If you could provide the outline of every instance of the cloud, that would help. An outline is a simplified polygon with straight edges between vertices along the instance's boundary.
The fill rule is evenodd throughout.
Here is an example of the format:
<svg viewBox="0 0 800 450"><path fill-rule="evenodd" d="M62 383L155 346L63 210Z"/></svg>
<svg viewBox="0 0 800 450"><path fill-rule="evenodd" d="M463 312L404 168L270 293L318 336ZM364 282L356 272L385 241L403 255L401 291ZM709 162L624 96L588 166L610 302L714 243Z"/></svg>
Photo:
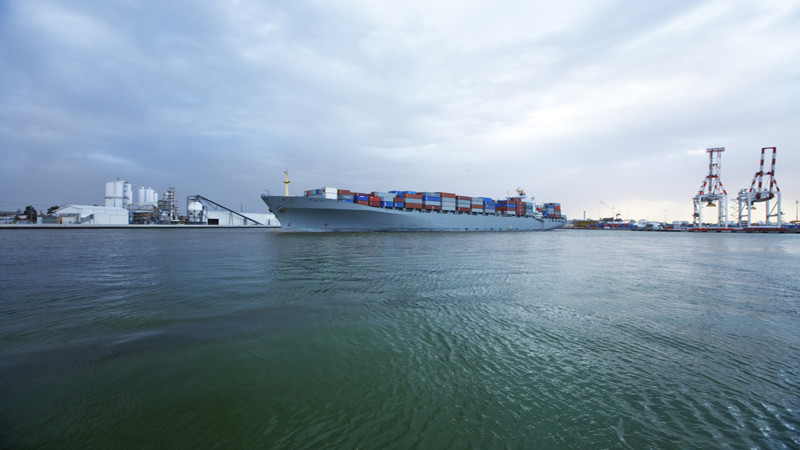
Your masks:
<svg viewBox="0 0 800 450"><path fill-rule="evenodd" d="M11 0L0 12L0 193L23 204L51 203L53 183L76 204L102 201L103 182L118 176L162 190L168 186L257 210L262 190L282 191L283 170L289 169L297 190L329 185L361 190L436 189L499 197L519 185L543 201L561 201L569 215L597 209L599 198L637 216L663 212L663 204L684 205L677 214L691 214L690 199L705 174L705 147L727 146L723 175L731 185L749 184L759 147L778 144L780 183L786 197L800 197L797 151L800 62L800 7L789 2L730 3L721 1L637 3L572 0L562 3L501 1L379 3L356 1L274 3L244 0L166 3ZM35 173L37 191L19 188L20 173ZM69 183L77 178L99 182Z"/></svg>

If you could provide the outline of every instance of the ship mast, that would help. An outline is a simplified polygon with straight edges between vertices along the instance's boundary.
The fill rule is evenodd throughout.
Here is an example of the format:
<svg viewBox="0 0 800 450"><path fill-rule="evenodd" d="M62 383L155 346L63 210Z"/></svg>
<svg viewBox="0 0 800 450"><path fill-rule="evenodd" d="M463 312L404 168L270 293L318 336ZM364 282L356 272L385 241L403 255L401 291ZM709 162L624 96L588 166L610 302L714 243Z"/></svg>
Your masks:
<svg viewBox="0 0 800 450"><path fill-rule="evenodd" d="M288 197L289 195L289 183L291 182L289 179L288 170L284 172L285 174L285 179L283 182L285 186L285 196Z"/></svg>

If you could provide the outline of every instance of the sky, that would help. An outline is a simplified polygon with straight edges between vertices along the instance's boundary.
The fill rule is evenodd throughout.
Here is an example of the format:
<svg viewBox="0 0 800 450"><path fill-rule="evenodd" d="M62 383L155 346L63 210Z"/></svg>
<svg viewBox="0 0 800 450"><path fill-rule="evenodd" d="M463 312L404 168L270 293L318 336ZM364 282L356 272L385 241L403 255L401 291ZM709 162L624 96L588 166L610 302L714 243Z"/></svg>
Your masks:
<svg viewBox="0 0 800 450"><path fill-rule="evenodd" d="M783 195L784 218L794 220L800 192L800 2L780 0L611 1L607 0L375 1L266 1L0 0L0 210L72 204L104 204L105 183L118 177L160 193L173 186L182 212L188 195L199 194L236 210L265 212L260 193L282 194L284 171L289 170L291 194L327 186L363 192L395 190L441 191L503 199L520 187L538 202L559 202L569 218L611 217L612 211L627 219L691 220L692 202L708 172L707 147L724 147L720 174L733 212L737 191L748 188L759 165L761 147L777 147L776 179Z"/></svg>

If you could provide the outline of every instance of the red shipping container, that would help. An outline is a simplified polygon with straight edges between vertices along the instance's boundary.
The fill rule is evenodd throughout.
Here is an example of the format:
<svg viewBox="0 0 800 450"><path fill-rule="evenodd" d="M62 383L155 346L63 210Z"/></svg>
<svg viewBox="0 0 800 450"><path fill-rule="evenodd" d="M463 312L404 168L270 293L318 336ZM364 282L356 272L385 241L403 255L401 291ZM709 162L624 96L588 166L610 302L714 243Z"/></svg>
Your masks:
<svg viewBox="0 0 800 450"><path fill-rule="evenodd" d="M435 205L424 205L424 209L429 210L440 210L441 206Z"/></svg>
<svg viewBox="0 0 800 450"><path fill-rule="evenodd" d="M368 204L370 206L380 206L380 201L369 201Z"/></svg>
<svg viewBox="0 0 800 450"><path fill-rule="evenodd" d="M404 198L409 198L422 199L422 195L420 194L409 194L405 193L401 195Z"/></svg>
<svg viewBox="0 0 800 450"><path fill-rule="evenodd" d="M367 201L363 201L357 200L353 202L356 204L362 205L369 206L369 202Z"/></svg>
<svg viewBox="0 0 800 450"><path fill-rule="evenodd" d="M467 201L467 202L471 201L471 197L467 196L457 196L457 200Z"/></svg>
<svg viewBox="0 0 800 450"><path fill-rule="evenodd" d="M405 203L405 208L414 209L422 209L422 204L420 203Z"/></svg>
<svg viewBox="0 0 800 450"><path fill-rule="evenodd" d="M451 193L439 192L439 193L441 197L452 198L456 198L456 194Z"/></svg>
<svg viewBox="0 0 800 450"><path fill-rule="evenodd" d="M470 212L471 210L471 208L467 207L458 207L457 210L461 212Z"/></svg>

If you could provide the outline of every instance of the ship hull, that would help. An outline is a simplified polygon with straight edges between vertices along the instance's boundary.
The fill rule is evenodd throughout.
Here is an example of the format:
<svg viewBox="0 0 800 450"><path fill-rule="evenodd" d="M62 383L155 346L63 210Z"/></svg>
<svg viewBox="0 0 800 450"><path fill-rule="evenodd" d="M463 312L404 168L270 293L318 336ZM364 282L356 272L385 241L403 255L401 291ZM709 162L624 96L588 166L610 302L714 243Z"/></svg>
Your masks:
<svg viewBox="0 0 800 450"><path fill-rule="evenodd" d="M398 208L384 208L361 205L332 199L303 197L267 196L262 194L262 199L280 221L282 230L309 232L360 232L383 231L544 231L561 227L567 223L565 218L509 216L475 213L447 212Z"/></svg>

